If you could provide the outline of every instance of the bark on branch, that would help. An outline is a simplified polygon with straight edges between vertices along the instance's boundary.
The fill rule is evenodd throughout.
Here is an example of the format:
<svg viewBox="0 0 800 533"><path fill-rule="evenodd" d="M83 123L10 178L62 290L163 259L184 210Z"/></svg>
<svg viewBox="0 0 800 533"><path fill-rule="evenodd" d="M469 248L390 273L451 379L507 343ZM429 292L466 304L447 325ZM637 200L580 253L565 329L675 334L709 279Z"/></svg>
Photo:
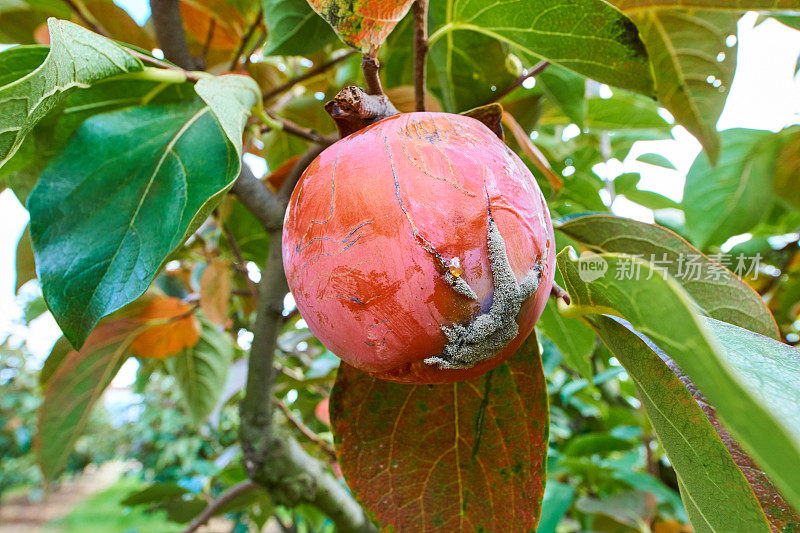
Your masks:
<svg viewBox="0 0 800 533"><path fill-rule="evenodd" d="M414 43L415 65L414 75L415 91L415 111L425 111L426 65L428 46L427 34L428 0L416 0L413 6L414 28Z"/></svg>
<svg viewBox="0 0 800 533"><path fill-rule="evenodd" d="M195 70L197 66L196 61L191 56L185 34L178 0L150 0L151 13L157 40L159 47L163 52L166 59L186 70Z"/></svg>
<svg viewBox="0 0 800 533"><path fill-rule="evenodd" d="M308 503L317 507L333 520L339 532L354 533L376 532L375 528L359 505L333 476L329 474L324 463L310 456L292 436L274 424L272 389L276 373L274 360L277 338L283 325L283 302L288 289L283 266L281 246L281 225L284 211L292 191L304 170L324 147L315 144L299 159L290 172L282 189L277 195L273 195L252 174L242 173L233 188L241 200L267 228L271 244L267 261L262 271L255 324L252 329L254 336L249 356L248 375L244 398L240 406L241 421L240 434L246 472L251 479L267 489L274 501L287 506Z"/></svg>

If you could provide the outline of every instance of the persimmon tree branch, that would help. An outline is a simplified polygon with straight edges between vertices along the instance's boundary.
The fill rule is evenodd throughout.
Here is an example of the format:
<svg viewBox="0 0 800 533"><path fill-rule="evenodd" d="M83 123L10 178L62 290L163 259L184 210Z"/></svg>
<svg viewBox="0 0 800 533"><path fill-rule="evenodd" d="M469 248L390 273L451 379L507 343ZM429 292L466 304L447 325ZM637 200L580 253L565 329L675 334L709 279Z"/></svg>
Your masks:
<svg viewBox="0 0 800 533"><path fill-rule="evenodd" d="M159 47L163 52L166 59L186 70L195 70L196 62L191 56L185 34L178 0L150 0L151 13L157 40Z"/></svg>
<svg viewBox="0 0 800 533"><path fill-rule="evenodd" d="M256 30L261 23L261 20L263 16L263 7L257 14L252 24L242 38L238 49L237 49L229 67L229 70L234 71L238 68L241 58L247 44L252 38Z"/></svg>
<svg viewBox="0 0 800 533"><path fill-rule="evenodd" d="M366 53L362 56L362 70L365 78L366 92L370 95L382 95L384 94L380 80L379 75L380 64L376 56Z"/></svg>
<svg viewBox="0 0 800 533"><path fill-rule="evenodd" d="M183 533L192 533L208 522L226 504L243 494L261 488L258 484L252 481L244 481L232 486L215 500L210 503L187 527Z"/></svg>
<svg viewBox="0 0 800 533"><path fill-rule="evenodd" d="M492 96L486 103L487 104L497 102L509 94L515 89L523 84L528 78L534 78L551 64L546 61L541 61L529 70L528 70L521 75L510 84L494 94Z"/></svg>
<svg viewBox="0 0 800 533"><path fill-rule="evenodd" d="M313 77L325 72L356 53L356 50L351 50L317 66L294 78L270 90L263 95L264 103L279 95L289 90L298 84Z"/></svg>
<svg viewBox="0 0 800 533"><path fill-rule="evenodd" d="M256 319L252 329L254 336L250 351L245 396L240 406L240 437L244 458L244 465L249 477L267 490L274 501L291 507L304 502L313 505L326 514L336 525L338 531L347 533L376 532L375 528L359 505L346 490L327 470L325 464L309 455L289 432L275 425L272 396L272 390L276 373L274 357L278 336L283 326L283 302L288 290L283 265L281 246L281 225L284 211L292 191L305 168L324 147L314 144L295 163L278 195L273 195L251 174L242 173L233 189L244 203L262 223L268 232L271 245L259 285ZM268 197L273 198L263 203L259 201Z"/></svg>
<svg viewBox="0 0 800 533"><path fill-rule="evenodd" d="M414 29L414 48L415 60L414 73L415 95L415 111L425 111L426 65L428 48L427 31L427 24L429 0L416 0L413 5Z"/></svg>

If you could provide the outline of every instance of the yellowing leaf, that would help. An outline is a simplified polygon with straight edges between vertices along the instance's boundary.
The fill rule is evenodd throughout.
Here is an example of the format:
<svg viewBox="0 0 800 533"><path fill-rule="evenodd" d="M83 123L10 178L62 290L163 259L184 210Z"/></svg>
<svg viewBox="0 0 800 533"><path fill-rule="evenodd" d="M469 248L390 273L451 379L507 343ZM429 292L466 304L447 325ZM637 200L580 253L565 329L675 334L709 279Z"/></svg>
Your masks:
<svg viewBox="0 0 800 533"><path fill-rule="evenodd" d="M308 0L309 5L329 23L344 42L365 52L375 53L386 38L411 7L413 0Z"/></svg>
<svg viewBox="0 0 800 533"><path fill-rule="evenodd" d="M151 299L137 318L150 326L135 338L131 345L132 350L141 357L158 359L162 359L176 354L185 349L195 345L199 338L200 326L189 305L174 297L159 296Z"/></svg>
<svg viewBox="0 0 800 533"><path fill-rule="evenodd" d="M208 320L216 324L225 325L227 318L231 294L231 266L228 261L220 260L213 260L206 268L200 278L200 307Z"/></svg>

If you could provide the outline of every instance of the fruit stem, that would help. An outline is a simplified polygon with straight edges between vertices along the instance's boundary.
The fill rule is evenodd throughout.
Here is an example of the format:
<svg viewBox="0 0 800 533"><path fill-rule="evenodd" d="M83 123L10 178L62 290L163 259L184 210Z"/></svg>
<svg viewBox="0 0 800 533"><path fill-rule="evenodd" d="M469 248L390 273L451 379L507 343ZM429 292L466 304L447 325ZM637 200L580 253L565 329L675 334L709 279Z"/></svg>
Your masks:
<svg viewBox="0 0 800 533"><path fill-rule="evenodd" d="M379 120L395 115L400 114L384 94L369 94L359 87L349 86L341 90L332 101L325 104L325 109L336 123L341 137L345 137Z"/></svg>

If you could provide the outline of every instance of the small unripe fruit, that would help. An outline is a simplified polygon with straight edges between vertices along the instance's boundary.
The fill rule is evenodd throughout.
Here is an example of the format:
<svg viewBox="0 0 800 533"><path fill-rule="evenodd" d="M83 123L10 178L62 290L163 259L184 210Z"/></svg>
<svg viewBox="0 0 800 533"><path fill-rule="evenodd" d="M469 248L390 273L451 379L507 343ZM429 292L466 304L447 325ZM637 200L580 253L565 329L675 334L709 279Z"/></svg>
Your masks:
<svg viewBox="0 0 800 533"><path fill-rule="evenodd" d="M383 379L408 383L440 383L458 381L485 373L509 357L529 335L546 302L553 282L555 251L552 225L543 196L528 168L482 123L464 116L441 113L409 113L386 118L336 142L311 163L296 186L285 217L283 240L283 259L289 286L302 316L322 343L347 363Z"/></svg>

